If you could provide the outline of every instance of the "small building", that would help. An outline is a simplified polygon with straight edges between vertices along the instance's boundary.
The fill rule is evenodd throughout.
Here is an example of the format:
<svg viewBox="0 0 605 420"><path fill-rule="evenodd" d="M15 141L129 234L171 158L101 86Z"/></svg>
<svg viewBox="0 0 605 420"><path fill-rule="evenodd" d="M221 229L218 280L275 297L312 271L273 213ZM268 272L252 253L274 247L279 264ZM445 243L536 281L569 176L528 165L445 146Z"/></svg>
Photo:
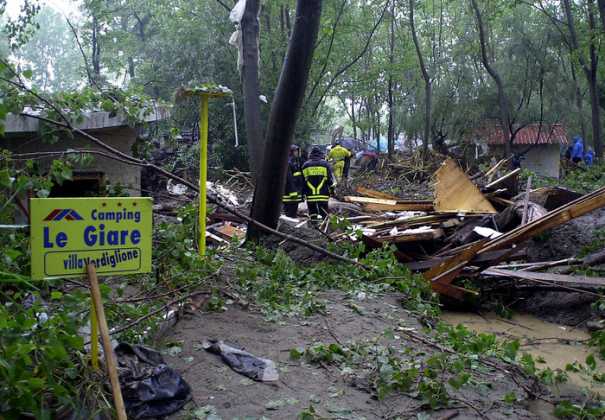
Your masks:
<svg viewBox="0 0 605 420"><path fill-rule="evenodd" d="M132 196L141 196L141 167L127 164L123 162L103 156L93 154L93 161L88 165L74 168L72 180L55 186L51 192L50 197L65 197L96 196L102 194L108 185L123 188L126 193ZM15 154L22 154L46 152L62 152L75 149L106 151L102 147L81 136L74 137L63 135L54 143L44 142L40 135L41 125L40 120L19 115L9 114L6 119L4 136L0 136L0 149L6 149ZM139 137L139 128L131 126L124 117L106 112L86 112L82 121L74 126L96 137L106 144L128 155L133 155L133 147ZM152 123L166 118L166 111L158 108L157 111L145 117L145 122ZM56 154L42 157L37 160L42 171L47 170L53 160L58 158Z"/></svg>
<svg viewBox="0 0 605 420"><path fill-rule="evenodd" d="M560 124L554 124L550 125L542 124L530 124L520 129L516 135L512 147L512 153L522 155L521 166L541 176L558 178L560 173L561 150L567 147L568 143L568 137L564 126ZM495 127L487 130L482 137L486 142L489 148L490 152L503 157L505 153L505 145L508 140L508 136L501 127Z"/></svg>

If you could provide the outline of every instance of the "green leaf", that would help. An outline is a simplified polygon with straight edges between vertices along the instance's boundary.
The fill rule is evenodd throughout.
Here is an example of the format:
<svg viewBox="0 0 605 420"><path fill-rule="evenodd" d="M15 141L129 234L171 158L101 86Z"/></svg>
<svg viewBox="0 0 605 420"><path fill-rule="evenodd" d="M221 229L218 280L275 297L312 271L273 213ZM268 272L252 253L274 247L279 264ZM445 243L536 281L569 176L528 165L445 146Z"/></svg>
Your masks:
<svg viewBox="0 0 605 420"><path fill-rule="evenodd" d="M33 77L33 71L30 69L28 69L24 71L23 70L22 75L23 77L29 80L30 79Z"/></svg>
<svg viewBox="0 0 605 420"><path fill-rule="evenodd" d="M596 362L595 358L593 354L590 354L586 359L586 364L590 369L594 371L596 368Z"/></svg>
<svg viewBox="0 0 605 420"><path fill-rule="evenodd" d="M503 401L509 404L511 404L517 401L517 398L515 393L511 391L512 392L508 392L503 398Z"/></svg>

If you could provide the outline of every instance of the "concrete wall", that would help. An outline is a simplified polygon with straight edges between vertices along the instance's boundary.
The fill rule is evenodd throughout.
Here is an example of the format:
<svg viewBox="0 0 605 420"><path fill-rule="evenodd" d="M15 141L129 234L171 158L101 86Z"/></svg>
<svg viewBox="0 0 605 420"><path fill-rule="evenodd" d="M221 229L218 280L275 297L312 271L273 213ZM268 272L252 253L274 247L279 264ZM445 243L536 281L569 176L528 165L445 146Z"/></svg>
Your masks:
<svg viewBox="0 0 605 420"><path fill-rule="evenodd" d="M545 145L537 145L531 148L528 152L524 154L524 158L521 162L522 169L527 169L539 175L549 177L558 178L560 170L560 144L547 144ZM500 157L504 157L504 146L489 146L490 151ZM526 151L529 145L515 145L512 149L513 153L522 153Z"/></svg>
<svg viewBox="0 0 605 420"><path fill-rule="evenodd" d="M521 168L526 168L539 175L548 177L559 178L560 168L560 147L558 144L537 145L524 155L525 159L521 163ZM526 150L527 146L523 147L513 146L513 152L521 152Z"/></svg>
<svg viewBox="0 0 605 420"><path fill-rule="evenodd" d="M5 148L14 153L26 153L50 151L64 151L68 149L84 149L103 150L102 148L92 143L87 139L78 137L74 139L63 138L57 143L51 144L40 141L38 133L17 133L13 134L7 133L6 137L0 139L0 148ZM130 196L139 196L141 192L141 168L123 163L101 156L94 155L92 165L79 168L75 167L74 170L102 172L109 184L120 184L128 188ZM93 135L109 145L131 156L133 146L137 137L136 129L129 127L120 127L88 131ZM53 158L46 158L40 161L43 170L48 168Z"/></svg>

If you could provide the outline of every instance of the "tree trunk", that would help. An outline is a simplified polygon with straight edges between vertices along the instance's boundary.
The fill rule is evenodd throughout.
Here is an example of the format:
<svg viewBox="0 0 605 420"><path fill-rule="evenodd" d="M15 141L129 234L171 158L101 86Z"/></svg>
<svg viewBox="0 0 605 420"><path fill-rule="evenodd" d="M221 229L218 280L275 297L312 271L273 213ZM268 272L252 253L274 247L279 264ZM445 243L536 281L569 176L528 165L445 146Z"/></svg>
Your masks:
<svg viewBox="0 0 605 420"><path fill-rule="evenodd" d="M577 78L575 67L576 63L574 62L573 55L573 51L570 50L570 66L572 79L574 83L575 91L575 99L576 105L578 112L578 116L580 123L581 132L583 138L587 138L586 133L585 121L583 112L583 102L581 90L579 82Z"/></svg>
<svg viewBox="0 0 605 420"><path fill-rule="evenodd" d="M598 5L601 23L602 25L602 30L605 31L605 0L598 0Z"/></svg>
<svg viewBox="0 0 605 420"><path fill-rule="evenodd" d="M428 147L430 140L432 105L432 82L426 66L417 34L415 26L414 13L415 0L409 0L409 14L410 28L422 75L425 85L425 107L423 145L423 155L426 159Z"/></svg>
<svg viewBox="0 0 605 420"><path fill-rule="evenodd" d="M297 0L296 17L286 56L271 108L264 148L264 156L258 173L254 199L251 214L252 218L270 227L276 228L280 213L282 193L284 189L288 162L288 152L294 136L296 124L303 100L307 84L320 22L322 0ZM252 225L248 226L248 239L258 239L263 233Z"/></svg>
<svg viewBox="0 0 605 420"><path fill-rule="evenodd" d="M259 49L259 24L258 19L259 7L259 0L247 0L245 10L241 22L243 57L241 78L242 79L244 115L245 123L247 147L249 158L250 168L253 174L256 174L262 162L262 153L263 149L261 119L260 101L259 99L260 91L258 75Z"/></svg>
<svg viewBox="0 0 605 420"><path fill-rule="evenodd" d="M503 130L508 139L505 144L505 152L507 157L511 155L512 149L513 134L512 129L512 123L510 113L509 101L504 88L503 82L499 74L491 64L488 56L486 35L481 13L476 0L471 0L471 5L474 11L478 28L481 51L481 60L484 67L493 80L497 87L500 112L500 117Z"/></svg>
<svg viewBox="0 0 605 420"><path fill-rule="evenodd" d="M101 52L100 43L98 37L99 27L97 18L94 15L92 18L92 35L91 39L92 49L92 56L91 58L93 70L93 76L96 82L100 81L101 69Z"/></svg>
<svg viewBox="0 0 605 420"><path fill-rule="evenodd" d="M353 129L353 138L357 140L357 124L355 112L355 97L351 95L351 118Z"/></svg>
<svg viewBox="0 0 605 420"><path fill-rule="evenodd" d="M570 37L570 42L573 53L575 53L585 74L589 87L591 103L592 131L593 137L593 143L597 159L601 159L602 155L601 130L600 120L599 93L597 82L598 56L597 55L594 36L591 36L589 47L590 63L588 63L580 50L572 12L570 0L563 0L566 19ZM589 0L588 9L588 22L592 33L595 29L594 0Z"/></svg>
<svg viewBox="0 0 605 420"><path fill-rule="evenodd" d="M395 143L394 116L395 109L394 109L393 86L393 78L392 74L393 70L394 58L395 28L394 29L395 21L395 1L392 1L391 6L390 34L389 39L389 60L390 66L388 80L388 105L389 109L387 141L388 143L388 157L391 158L394 156Z"/></svg>

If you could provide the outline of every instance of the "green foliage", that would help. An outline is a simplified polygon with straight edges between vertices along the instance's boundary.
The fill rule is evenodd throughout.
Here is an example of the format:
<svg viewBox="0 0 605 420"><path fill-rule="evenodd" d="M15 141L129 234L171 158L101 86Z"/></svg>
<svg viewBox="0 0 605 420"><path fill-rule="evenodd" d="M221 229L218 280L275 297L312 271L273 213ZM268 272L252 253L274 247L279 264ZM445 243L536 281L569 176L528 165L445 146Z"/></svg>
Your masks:
<svg viewBox="0 0 605 420"><path fill-rule="evenodd" d="M275 254L260 247L255 250L254 262L239 265L237 272L241 291L253 296L267 314L302 314L307 316L325 311L325 303L317 296L322 290L331 289L343 290L353 293L364 291L372 293L384 290L392 290L400 292L408 296L405 303L409 309L426 316L433 316L438 313L438 307L433 303L434 296L428 284L421 276L413 275L396 260L391 249L374 250L359 260L371 270L356 266L339 264L336 270L334 262L324 262L302 268L295 263L280 249ZM348 247L348 251L359 255L360 249Z"/></svg>
<svg viewBox="0 0 605 420"><path fill-rule="evenodd" d="M572 190L582 193L586 193L591 192L605 185L605 164L594 165L588 168L584 167L574 170L567 174L565 178L561 181L563 185Z"/></svg>

